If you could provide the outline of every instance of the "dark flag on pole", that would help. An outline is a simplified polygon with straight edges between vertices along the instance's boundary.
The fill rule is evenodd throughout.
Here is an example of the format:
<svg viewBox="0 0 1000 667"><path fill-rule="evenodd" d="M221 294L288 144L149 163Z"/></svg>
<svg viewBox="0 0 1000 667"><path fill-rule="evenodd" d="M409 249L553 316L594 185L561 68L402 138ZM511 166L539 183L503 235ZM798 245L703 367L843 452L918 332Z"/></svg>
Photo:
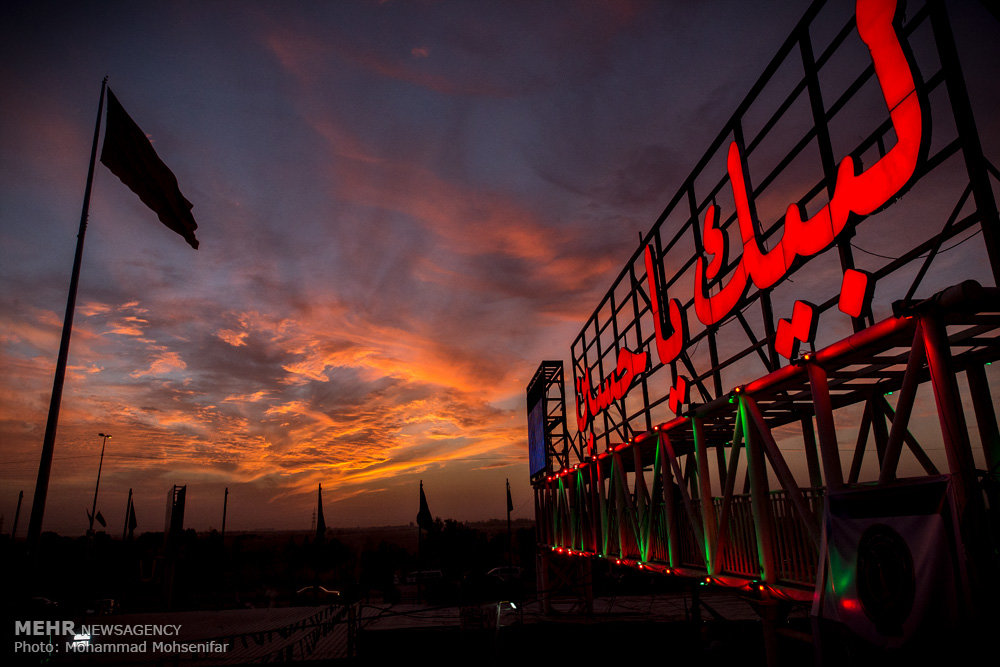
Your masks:
<svg viewBox="0 0 1000 667"><path fill-rule="evenodd" d="M318 488L318 501L317 518L315 538L316 542L321 542L325 539L326 525L323 512L321 483Z"/></svg>
<svg viewBox="0 0 1000 667"><path fill-rule="evenodd" d="M509 480L507 480L506 486L506 490L507 510L508 514L513 511L514 507L511 496L510 489Z"/></svg>
<svg viewBox="0 0 1000 667"><path fill-rule="evenodd" d="M95 516L95 520L103 527L106 527L106 521L101 512L99 511L98 510Z"/></svg>
<svg viewBox="0 0 1000 667"><path fill-rule="evenodd" d="M34 555L41 534L69 350L92 189L105 102L107 96L108 115L101 161L150 207L164 224L181 235L195 249L199 245L194 233L197 226L191 213L192 204L180 193L175 176L160 160L143 132L128 115L107 88L107 77L102 82L88 169L71 278L36 483L27 536L28 552ZM94 519L88 510L88 522Z"/></svg>
<svg viewBox="0 0 1000 667"><path fill-rule="evenodd" d="M419 506L419 511L416 520L419 527L426 530L430 530L433 526L433 518L429 509L426 497L423 488L422 479L420 483Z"/></svg>
<svg viewBox="0 0 1000 667"><path fill-rule="evenodd" d="M134 504L130 504L129 509L128 524L128 536L130 540L133 535L134 531L137 526L137 522L135 513L134 508Z"/></svg>
<svg viewBox="0 0 1000 667"><path fill-rule="evenodd" d="M191 212L192 205L181 193L175 176L157 155L146 135L128 115L113 93L108 89L108 96L106 130L100 160L151 209L166 226L184 237L188 244L197 249L199 245L194 233L197 225Z"/></svg>

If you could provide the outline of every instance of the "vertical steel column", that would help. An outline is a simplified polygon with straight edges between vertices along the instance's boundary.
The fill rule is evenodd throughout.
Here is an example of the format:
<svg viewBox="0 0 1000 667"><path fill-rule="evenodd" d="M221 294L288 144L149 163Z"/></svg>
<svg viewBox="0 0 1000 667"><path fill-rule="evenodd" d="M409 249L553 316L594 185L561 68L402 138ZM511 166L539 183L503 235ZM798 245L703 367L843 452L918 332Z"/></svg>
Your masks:
<svg viewBox="0 0 1000 667"><path fill-rule="evenodd" d="M878 466L880 472L883 465L888 438L888 430L886 425L885 416L882 405L886 399L878 392L874 391L869 399L870 403L870 412L872 423L872 429L875 442Z"/></svg>
<svg viewBox="0 0 1000 667"><path fill-rule="evenodd" d="M919 385L919 377L925 358L925 349L922 324L919 319L915 327L914 336L896 407L880 472L879 483L883 483L894 479L905 436L908 431L908 425L917 389Z"/></svg>
<svg viewBox="0 0 1000 667"><path fill-rule="evenodd" d="M682 474L673 447L665 433L660 435L663 441L665 451L669 459L671 470L676 481L680 496L685 510L684 515L690 523L696 542L705 544L704 531L699 519L700 513L695 510L688 488L688 482ZM687 457L686 465L692 460Z"/></svg>
<svg viewBox="0 0 1000 667"><path fill-rule="evenodd" d="M816 417L823 468L828 490L833 491L840 489L844 485L842 468L838 446L826 372L818 364L809 362L805 364L809 379Z"/></svg>
<svg viewBox="0 0 1000 667"><path fill-rule="evenodd" d="M564 484L561 477L557 479L555 487L552 490L554 498L553 503L553 521L556 546L565 546L566 542L565 538L566 534L565 499Z"/></svg>
<svg viewBox="0 0 1000 667"><path fill-rule="evenodd" d="M989 589L996 590L996 577L989 574L994 567L982 493L976 478L973 458L956 378L951 362L949 343L945 326L935 314L921 316L927 360L952 481L955 491L961 537L969 557L969 580L972 598L973 615L983 610L991 596Z"/></svg>
<svg viewBox="0 0 1000 667"><path fill-rule="evenodd" d="M727 465L725 455L725 446L721 445L716 446L716 458L718 467L719 483L720 490L721 489L725 488L727 484Z"/></svg>
<svg viewBox="0 0 1000 667"><path fill-rule="evenodd" d="M921 321L928 364L950 472L962 507L977 497L974 463L956 378L951 363L951 358L947 336L943 323L935 315L923 316Z"/></svg>
<svg viewBox="0 0 1000 667"><path fill-rule="evenodd" d="M851 465L848 476L848 484L858 483L859 479L872 421L872 406L870 400L865 400L861 422L859 429Z"/></svg>
<svg viewBox="0 0 1000 667"><path fill-rule="evenodd" d="M1000 475L1000 431L984 367L980 365L974 365L966 369L966 375L970 389L975 414L989 474L991 479L997 480Z"/></svg>
<svg viewBox="0 0 1000 667"><path fill-rule="evenodd" d="M541 489L534 485L533 490L535 521L535 533L536 545L541 544L548 543L548 542L544 534L544 516L540 511L539 496Z"/></svg>
<svg viewBox="0 0 1000 667"><path fill-rule="evenodd" d="M1000 520L1000 432L984 368L980 365L975 365L965 370L970 389L979 432L987 467L987 476L983 483L992 516L990 522L994 532L994 540L997 540Z"/></svg>
<svg viewBox="0 0 1000 667"><path fill-rule="evenodd" d="M657 437L657 447L659 452L661 483L662 492L664 496L664 501L666 514L668 547L668 559L670 567L677 567L680 563L679 540L675 488L669 460L664 443L664 435Z"/></svg>
<svg viewBox="0 0 1000 667"><path fill-rule="evenodd" d="M582 524L581 526L582 514L579 507L578 487L579 483L578 477L579 471L567 475L566 493L567 497L569 536L568 546L574 549L578 549L578 542L582 547Z"/></svg>
<svg viewBox="0 0 1000 667"><path fill-rule="evenodd" d="M591 550L595 553L601 553L602 538L601 535L601 511L599 491L599 486L601 483L601 463L595 458L590 467L590 483L588 489L588 496L590 500L591 514Z"/></svg>
<svg viewBox="0 0 1000 667"><path fill-rule="evenodd" d="M741 427L738 416L735 420L736 426L734 432L728 470L725 484L723 488L723 500L718 522L719 528L718 539L716 545L716 551L713 557L713 571L718 571L724 551L729 546L733 529L730 525L733 494L737 475L736 474L739 458L739 454L742 443Z"/></svg>
<svg viewBox="0 0 1000 667"><path fill-rule="evenodd" d="M802 434L811 488L817 488L822 487L823 483L818 454L815 433L811 415L801 417Z"/></svg>
<svg viewBox="0 0 1000 667"><path fill-rule="evenodd" d="M599 513L598 518L600 521L601 534L600 551L605 556L609 555L608 544L610 530L609 527L610 520L606 484L602 468L602 474L596 496L599 507ZM606 461L604 465L612 465L611 461Z"/></svg>
<svg viewBox="0 0 1000 667"><path fill-rule="evenodd" d="M649 524L650 510L649 493L645 481L641 450L637 443L632 446L635 479L634 490L635 522L635 534L642 561L648 560L648 538L649 532L647 528Z"/></svg>
<svg viewBox="0 0 1000 667"><path fill-rule="evenodd" d="M627 484L620 454L616 451L612 456L614 464L614 468L611 482L615 488L613 499L618 526L618 556L624 559L627 555L625 551L625 532L627 529L625 517L626 506Z"/></svg>
<svg viewBox="0 0 1000 667"><path fill-rule="evenodd" d="M718 529L711 487L710 471L707 454L707 445L705 441L703 423L701 417L695 417L692 421L692 427L694 440L701 507L702 521L704 528L704 550L707 574L714 575L713 567L718 538Z"/></svg>
<svg viewBox="0 0 1000 667"><path fill-rule="evenodd" d="M785 490L786 494L792 505L798 513L809 536L818 547L820 539L819 529L816 519L804 497L790 469L784 459L770 430L753 398L743 395L740 400L744 412L749 418L759 436L758 442L762 447L781 486Z"/></svg>
<svg viewBox="0 0 1000 667"><path fill-rule="evenodd" d="M988 255L995 285L1000 287L1000 215L986 168L986 162L963 75L957 50L944 2L940 0L931 0L928 4L931 9L931 23L938 49L939 56L946 76L946 85L962 147L962 152L973 190L973 195L980 218L984 244Z"/></svg>
<svg viewBox="0 0 1000 667"><path fill-rule="evenodd" d="M760 580L774 583L777 578L777 572L774 544L773 516L771 511L765 457L758 433L751 426L748 414L741 399L739 414L743 429L744 442L747 450L747 467L751 490L751 506L754 524L758 555L758 564L761 570Z"/></svg>

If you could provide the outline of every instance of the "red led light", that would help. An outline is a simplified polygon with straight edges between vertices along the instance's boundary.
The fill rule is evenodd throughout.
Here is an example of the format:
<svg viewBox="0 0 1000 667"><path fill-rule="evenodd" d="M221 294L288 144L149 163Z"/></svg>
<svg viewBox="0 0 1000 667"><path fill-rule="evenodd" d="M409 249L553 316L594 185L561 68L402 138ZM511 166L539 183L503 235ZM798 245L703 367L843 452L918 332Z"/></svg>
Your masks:
<svg viewBox="0 0 1000 667"><path fill-rule="evenodd" d="M847 269L844 273L838 305L838 309L854 318L859 318L872 299L874 288L874 281L870 280L870 273L853 269Z"/></svg>

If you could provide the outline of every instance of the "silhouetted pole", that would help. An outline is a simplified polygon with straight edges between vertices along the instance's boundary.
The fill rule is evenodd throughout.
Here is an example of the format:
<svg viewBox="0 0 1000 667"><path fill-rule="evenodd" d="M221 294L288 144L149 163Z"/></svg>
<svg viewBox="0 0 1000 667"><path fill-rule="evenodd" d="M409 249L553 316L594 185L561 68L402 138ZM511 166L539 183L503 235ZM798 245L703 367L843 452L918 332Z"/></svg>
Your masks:
<svg viewBox="0 0 1000 667"><path fill-rule="evenodd" d="M422 480L421 479L419 490L420 497L419 504L419 510L416 519L418 527L418 563L422 563L422 530L430 531L434 524L433 516L430 511L423 488Z"/></svg>
<svg viewBox="0 0 1000 667"><path fill-rule="evenodd" d="M98 494L101 473L105 448L107 440L112 437L111 434L98 433L98 435L103 438L100 458L99 467L93 500L92 509L89 518L89 532L93 533L93 527L96 510L96 505Z"/></svg>
<svg viewBox="0 0 1000 667"><path fill-rule="evenodd" d="M23 489L19 493L13 524L11 532L11 540L15 540L19 517L22 504L23 496Z"/></svg>
<svg viewBox="0 0 1000 667"><path fill-rule="evenodd" d="M123 532L122 541L126 540L129 523L132 500L133 489L129 488L128 496L123 526Z"/></svg>
<svg viewBox="0 0 1000 667"><path fill-rule="evenodd" d="M86 185L70 286L54 380L35 490L32 505L28 531L28 553L34 553L41 532L60 406L67 364L70 339L80 271L96 158L107 81L107 77L102 81L98 112Z"/></svg>
<svg viewBox="0 0 1000 667"><path fill-rule="evenodd" d="M228 496L229 494L228 487L226 487L224 497L224 501L222 521L221 536L224 540L225 533L227 512Z"/></svg>
<svg viewBox="0 0 1000 667"><path fill-rule="evenodd" d="M512 505L510 492L509 477L506 481L506 497L507 519L507 535L508 539L507 544L508 565L513 565L512 548L511 517Z"/></svg>

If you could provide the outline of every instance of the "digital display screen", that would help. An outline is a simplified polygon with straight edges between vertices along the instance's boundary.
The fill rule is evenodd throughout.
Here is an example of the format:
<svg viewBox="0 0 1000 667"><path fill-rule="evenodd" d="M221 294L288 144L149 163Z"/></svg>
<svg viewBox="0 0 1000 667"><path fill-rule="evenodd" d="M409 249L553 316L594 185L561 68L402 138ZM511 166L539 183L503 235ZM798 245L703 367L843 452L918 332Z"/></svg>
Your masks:
<svg viewBox="0 0 1000 667"><path fill-rule="evenodd" d="M529 465L531 477L546 471L546 454L545 401L540 399L532 407L528 415Z"/></svg>

